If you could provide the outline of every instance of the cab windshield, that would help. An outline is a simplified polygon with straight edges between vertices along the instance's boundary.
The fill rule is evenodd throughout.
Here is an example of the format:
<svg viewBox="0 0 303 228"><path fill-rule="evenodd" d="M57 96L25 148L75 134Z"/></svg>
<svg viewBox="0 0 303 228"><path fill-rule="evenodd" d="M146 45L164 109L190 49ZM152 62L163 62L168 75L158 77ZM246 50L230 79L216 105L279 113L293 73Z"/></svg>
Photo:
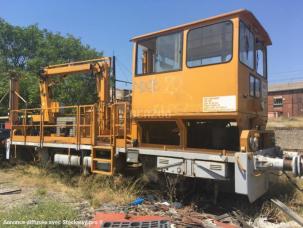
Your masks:
<svg viewBox="0 0 303 228"><path fill-rule="evenodd" d="M140 41L137 43L136 66L136 75L140 75L173 71L180 70L181 68L182 41L182 33L175 33L173 34L165 35L153 38L146 40Z"/></svg>

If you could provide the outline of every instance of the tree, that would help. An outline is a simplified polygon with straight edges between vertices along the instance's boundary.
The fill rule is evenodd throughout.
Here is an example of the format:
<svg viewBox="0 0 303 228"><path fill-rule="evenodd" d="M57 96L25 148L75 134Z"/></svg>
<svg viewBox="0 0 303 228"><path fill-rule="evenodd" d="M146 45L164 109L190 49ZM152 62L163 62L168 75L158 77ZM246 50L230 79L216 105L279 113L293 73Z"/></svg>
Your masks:
<svg viewBox="0 0 303 228"><path fill-rule="evenodd" d="M4 95L8 88L8 72L12 70L16 71L21 75L20 84L20 94L28 101L28 107L40 107L39 86L39 72L41 68L49 65L94 58L102 56L102 52L99 52L87 45L82 44L80 39L76 38L70 34L63 36L59 33L52 33L45 29L41 30L37 25L33 25L26 27L13 26L0 18L0 99ZM71 104L94 103L96 100L96 93L91 91L95 86L95 82L91 77L82 75L76 75L73 77L69 77L56 86L54 95L56 100L67 105ZM7 112L1 103L2 108L0 111L0 116Z"/></svg>

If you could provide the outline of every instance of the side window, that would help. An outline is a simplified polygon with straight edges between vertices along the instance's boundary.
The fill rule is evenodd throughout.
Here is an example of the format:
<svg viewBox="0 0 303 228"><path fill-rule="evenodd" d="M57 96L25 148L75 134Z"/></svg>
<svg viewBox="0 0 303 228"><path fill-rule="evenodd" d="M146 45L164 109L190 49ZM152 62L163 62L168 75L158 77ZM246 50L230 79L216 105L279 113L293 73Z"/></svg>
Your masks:
<svg viewBox="0 0 303 228"><path fill-rule="evenodd" d="M251 75L250 74L250 79L249 92L250 96L259 98L260 96L261 98L261 83L260 79L257 78Z"/></svg>
<svg viewBox="0 0 303 228"><path fill-rule="evenodd" d="M189 67L202 66L212 64L222 63L230 61L232 58L232 24L229 20L225 22L223 22L199 28L192 29L188 32L187 43L187 66Z"/></svg>
<svg viewBox="0 0 303 228"><path fill-rule="evenodd" d="M255 78L255 97L259 98L261 95L261 84L260 80L261 79Z"/></svg>
<svg viewBox="0 0 303 228"><path fill-rule="evenodd" d="M251 96L253 96L251 97L255 96L254 81L254 77L252 76L250 76L250 84L249 89L250 93L249 91L250 95Z"/></svg>
<svg viewBox="0 0 303 228"><path fill-rule="evenodd" d="M138 42L137 44L136 63L136 75L141 75L154 73L158 73L172 71L181 69L182 51L182 33L175 33L173 34L165 35Z"/></svg>
<svg viewBox="0 0 303 228"><path fill-rule="evenodd" d="M257 39L256 42L256 70L259 75L266 77L266 71L267 73L266 64L266 48L262 42Z"/></svg>
<svg viewBox="0 0 303 228"><path fill-rule="evenodd" d="M243 22L240 22L240 44L239 57L241 62L246 65L252 69L254 69L254 36L253 34Z"/></svg>

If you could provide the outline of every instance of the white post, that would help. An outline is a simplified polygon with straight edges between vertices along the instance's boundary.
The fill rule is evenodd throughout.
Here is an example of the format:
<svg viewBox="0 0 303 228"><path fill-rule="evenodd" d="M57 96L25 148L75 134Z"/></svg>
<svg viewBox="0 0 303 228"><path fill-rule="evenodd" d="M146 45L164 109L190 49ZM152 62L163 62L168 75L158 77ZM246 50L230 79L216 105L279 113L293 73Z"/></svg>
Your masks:
<svg viewBox="0 0 303 228"><path fill-rule="evenodd" d="M7 139L6 142L6 159L9 160L10 158L10 139Z"/></svg>

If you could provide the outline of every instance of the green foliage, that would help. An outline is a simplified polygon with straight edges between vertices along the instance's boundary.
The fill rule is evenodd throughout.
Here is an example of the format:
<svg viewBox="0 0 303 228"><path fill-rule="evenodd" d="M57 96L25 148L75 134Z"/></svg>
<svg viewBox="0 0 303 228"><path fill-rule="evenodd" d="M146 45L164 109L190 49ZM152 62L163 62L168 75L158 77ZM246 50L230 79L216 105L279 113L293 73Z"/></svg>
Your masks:
<svg viewBox="0 0 303 228"><path fill-rule="evenodd" d="M13 26L0 18L0 99L4 95L8 88L8 79L9 71L13 70L19 72L21 76L20 85L20 93L28 102L28 107L40 107L39 86L38 87L39 78L39 70L48 65L88 59L102 56L102 53L98 52L87 45L82 44L80 39L76 38L71 35L63 36L58 33L52 33L45 29L43 30L39 29L37 25L33 25L26 27ZM95 87L94 80L90 77L85 77L82 75L78 75L66 78L64 82L57 84L54 90L54 98L60 102L67 105L77 103L81 104L85 103L94 103L96 99L96 94L92 92ZM7 106L7 102L0 104L0 115L3 114L3 106Z"/></svg>

